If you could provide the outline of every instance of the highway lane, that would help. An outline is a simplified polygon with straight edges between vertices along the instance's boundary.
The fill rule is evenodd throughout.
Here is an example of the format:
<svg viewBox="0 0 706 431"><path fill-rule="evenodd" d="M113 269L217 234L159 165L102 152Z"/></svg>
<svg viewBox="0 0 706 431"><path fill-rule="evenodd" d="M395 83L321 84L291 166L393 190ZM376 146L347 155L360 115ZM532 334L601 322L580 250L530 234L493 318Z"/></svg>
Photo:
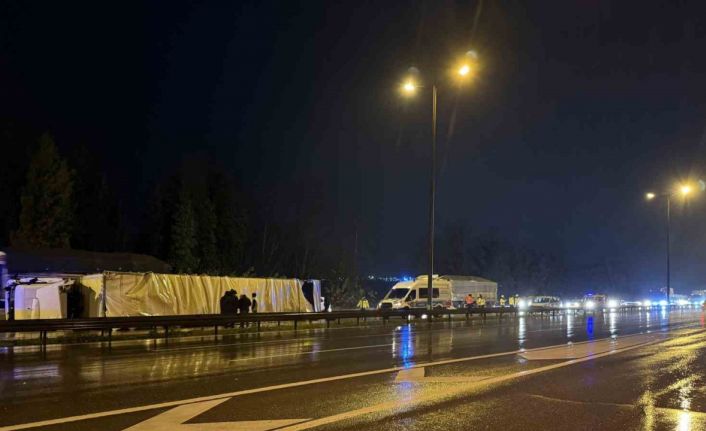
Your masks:
<svg viewBox="0 0 706 431"><path fill-rule="evenodd" d="M669 313L654 310L649 312L547 317L522 316L515 319L444 323L435 323L430 331L425 323L340 329L254 334L221 338L217 344L204 340L184 340L154 347L150 342L128 342L114 347L110 352L96 344L69 346L50 350L45 360L30 349L5 350L0 358L0 425L17 424L202 397L276 385L394 367L410 367L428 362L528 349L565 343L677 328L700 328L703 324L703 314L697 310ZM238 416L256 420L273 416L279 417L287 411L280 408L275 413L262 410L278 397L303 397L312 406L331 405L308 413L307 418L358 405L378 396L359 394L340 400L346 386L360 387L355 378L238 397L240 403L252 396L254 406ZM518 361L515 354L490 359L487 368L501 374L532 361ZM117 429L155 414L156 409L101 419ZM390 385L389 374L362 376L373 381L374 394L395 392L398 385ZM89 423L74 422L71 427L54 426L50 429L76 429ZM205 412L218 418L218 406ZM337 388L333 397L329 387Z"/></svg>
<svg viewBox="0 0 706 431"><path fill-rule="evenodd" d="M524 378L519 378L511 384L499 384L491 387L477 386L473 392L445 402L427 403L377 416L359 416L317 429L334 431L371 430L427 430L434 429L453 430L482 429L525 430L531 429L552 430L663 430L694 431L706 429L706 334L703 330L696 333L675 334L682 336L621 353L584 362Z"/></svg>

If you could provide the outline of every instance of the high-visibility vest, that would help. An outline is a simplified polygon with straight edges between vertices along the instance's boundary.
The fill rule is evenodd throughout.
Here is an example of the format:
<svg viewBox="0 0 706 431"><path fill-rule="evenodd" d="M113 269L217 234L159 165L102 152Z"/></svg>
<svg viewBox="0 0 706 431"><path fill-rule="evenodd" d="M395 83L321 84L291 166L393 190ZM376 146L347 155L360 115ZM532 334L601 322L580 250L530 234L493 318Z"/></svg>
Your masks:
<svg viewBox="0 0 706 431"><path fill-rule="evenodd" d="M504 297L501 297L499 301L500 303L500 305L505 305L505 303L506 301Z"/></svg>

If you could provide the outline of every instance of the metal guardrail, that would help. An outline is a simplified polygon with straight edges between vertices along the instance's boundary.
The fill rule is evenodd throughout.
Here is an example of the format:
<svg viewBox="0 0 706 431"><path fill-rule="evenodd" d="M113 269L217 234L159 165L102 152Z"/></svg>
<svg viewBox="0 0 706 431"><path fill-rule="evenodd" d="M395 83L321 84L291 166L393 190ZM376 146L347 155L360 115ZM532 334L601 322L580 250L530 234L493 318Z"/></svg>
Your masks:
<svg viewBox="0 0 706 431"><path fill-rule="evenodd" d="M262 323L293 323L295 331L300 322L310 322L324 320L328 328L331 322L346 319L355 319L357 324L362 320L379 318L384 324L392 318L399 318L403 319L428 317L428 311L424 309L411 309L409 310L349 310L330 312L296 313L251 313L243 315L192 315L119 317L68 319L47 319L0 321L0 333L33 332L39 333L41 345L46 346L48 333L59 331L98 331L107 332L107 341L111 342L113 329L145 329L156 330L163 327L165 337L169 338L169 328L213 327L217 336L219 327L232 327L243 323L256 325L258 331ZM436 309L431 314L432 319L446 318L451 319L453 315L481 315L484 319L487 314L508 314L515 313L515 309L510 306L505 308L474 308L470 310L459 310Z"/></svg>
<svg viewBox="0 0 706 431"><path fill-rule="evenodd" d="M514 315L519 311L529 314L553 314L564 312L587 313L582 309L542 308L532 307L525 310L519 310L514 307L493 307L483 308L479 307L468 309L435 309L430 313L425 309L393 310L349 310L330 312L296 313L253 313L242 315L192 315L116 317L73 319L49 319L0 321L0 333L33 332L39 333L41 347L46 347L48 333L59 331L101 331L109 343L112 341L112 332L116 329L147 329L156 331L160 328L164 329L164 338L169 338L169 328L213 327L216 337L220 327L232 327L241 323L256 325L258 332L262 323L273 323L292 322L296 331L300 322L324 320L328 328L331 321L339 321L345 319L356 319L357 325L362 320L377 318L382 319L383 325L392 318L399 318L407 320L411 318L427 318L431 321L446 318L450 321L454 315L464 315L468 318L473 315L479 315L483 320L489 315L495 315L500 318L504 315ZM620 307L619 311L626 311L640 307ZM592 312L601 312L599 309Z"/></svg>

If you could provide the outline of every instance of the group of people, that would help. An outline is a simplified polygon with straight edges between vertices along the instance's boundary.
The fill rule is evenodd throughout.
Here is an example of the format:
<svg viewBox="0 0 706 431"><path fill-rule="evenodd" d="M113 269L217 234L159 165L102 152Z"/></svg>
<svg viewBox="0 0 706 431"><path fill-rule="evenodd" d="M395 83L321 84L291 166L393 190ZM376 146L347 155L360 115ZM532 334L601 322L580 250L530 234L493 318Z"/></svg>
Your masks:
<svg viewBox="0 0 706 431"><path fill-rule="evenodd" d="M248 298L247 295L243 294L238 297L237 293L233 288L224 293L220 300L220 306L221 314L227 314L234 315L239 314L244 315L250 312L257 313L258 307L257 294L252 292L252 299Z"/></svg>
<svg viewBox="0 0 706 431"><path fill-rule="evenodd" d="M482 294L479 294L477 298L474 298L472 294L470 292L465 298L465 304L467 309L470 308L476 308L474 307L484 308L486 304L486 302L485 298L483 298Z"/></svg>
<svg viewBox="0 0 706 431"><path fill-rule="evenodd" d="M467 309L478 307L479 308L484 308L486 305L486 300L481 294L476 298L470 293L464 298L465 305ZM513 307L517 305L519 301L519 294L509 296L509 300L506 300L505 295L500 295L498 302L501 307L505 307L506 304Z"/></svg>

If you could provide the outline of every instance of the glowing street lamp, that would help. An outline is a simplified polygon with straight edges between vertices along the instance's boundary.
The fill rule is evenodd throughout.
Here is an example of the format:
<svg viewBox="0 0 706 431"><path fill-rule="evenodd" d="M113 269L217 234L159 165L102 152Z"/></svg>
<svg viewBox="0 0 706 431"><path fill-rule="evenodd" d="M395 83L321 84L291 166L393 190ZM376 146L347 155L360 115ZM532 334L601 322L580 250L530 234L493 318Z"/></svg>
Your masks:
<svg viewBox="0 0 706 431"><path fill-rule="evenodd" d="M463 65L459 68L458 73L459 75L463 76L467 76L470 72L470 66L466 65Z"/></svg>
<svg viewBox="0 0 706 431"><path fill-rule="evenodd" d="M427 287L427 307L431 311L433 307L433 289L434 255L435 215L436 175L436 157L437 105L437 86L435 83L432 87L432 143L430 190L429 221L429 259ZM456 70L456 76L457 80L466 80L470 77L472 70L471 66L477 59L477 54L473 51L468 51L465 55L464 61L460 64ZM415 95L419 86L412 77L406 79L402 85L402 93L406 96L410 96ZM415 68L410 68L409 72L414 77L418 75L419 71Z"/></svg>
<svg viewBox="0 0 706 431"><path fill-rule="evenodd" d="M658 194L651 192L646 193L645 198L650 201L660 197L666 198L666 216L667 238L666 270L667 286L666 285L667 293L667 305L670 305L671 283L670 267L671 249L671 243L670 239L671 231L671 201L674 196L678 194L685 198L691 194L694 189L692 185L688 183L682 183L669 192ZM700 180L700 184L702 191L704 188L704 183Z"/></svg>
<svg viewBox="0 0 706 431"><path fill-rule="evenodd" d="M416 92L416 88L417 88L413 81L410 80L406 80L402 86L402 90L404 94L410 95L414 94Z"/></svg>

